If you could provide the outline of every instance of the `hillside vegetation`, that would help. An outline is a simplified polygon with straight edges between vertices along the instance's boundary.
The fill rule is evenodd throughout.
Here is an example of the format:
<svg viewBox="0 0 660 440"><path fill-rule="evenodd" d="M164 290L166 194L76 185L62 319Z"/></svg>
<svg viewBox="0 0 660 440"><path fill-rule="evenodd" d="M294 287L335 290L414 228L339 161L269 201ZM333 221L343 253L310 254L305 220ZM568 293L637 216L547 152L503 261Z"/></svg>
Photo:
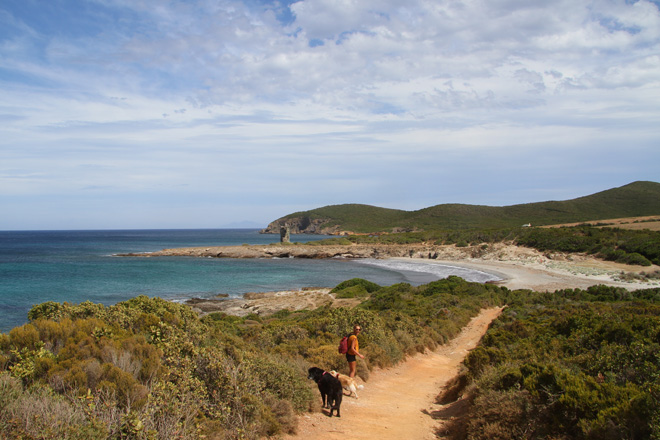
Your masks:
<svg viewBox="0 0 660 440"><path fill-rule="evenodd" d="M660 231L652 230L633 230L604 227L585 226L557 228L520 228L452 231L433 231L402 233L373 236L357 235L333 238L310 242L307 246L367 244L400 244L423 243L430 246L437 245L455 245L459 247L471 246L486 250L491 243L505 242L536 249L543 252L554 251L569 253L586 253L602 259L626 264L643 266L660 265Z"/></svg>
<svg viewBox="0 0 660 440"><path fill-rule="evenodd" d="M567 201L550 201L499 207L459 204L443 204L415 211L405 211L358 204L332 205L308 211L292 213L273 222L262 232L269 233L278 233L282 225L289 224L293 233L323 233L334 234L348 231L352 233L388 233L402 231L484 229L517 227L529 223L535 226L606 219L660 214L660 183L644 181L639 181L620 187Z"/></svg>
<svg viewBox="0 0 660 440"><path fill-rule="evenodd" d="M480 440L545 438L560 439L660 439L660 307L654 295L628 296L624 291L600 286L585 291L575 290L558 291L550 296L539 296L511 304L491 327L479 346L469 354L465 362L466 372L455 384L470 383L463 396L468 408L464 417L453 422L453 438ZM438 396L444 402L448 394Z"/></svg>
<svg viewBox="0 0 660 440"><path fill-rule="evenodd" d="M266 319L255 315L240 318L215 313L200 319L187 306L142 296L110 307L88 302L76 305L49 302L34 307L29 314L29 323L0 336L0 436L4 439L253 439L296 430L296 413L318 409L318 393L305 375L310 365L345 371L345 358L337 353L338 340L356 323L361 324L360 350L367 354L367 362L360 361L359 373L367 382L371 368L395 365L407 356L449 341L483 308L508 304L506 312L487 335L482 347L468 356L466 379L471 406L471 423L458 429L473 438L559 438L563 439L656 438L660 435L660 359L659 288L633 292L602 286L589 289L539 293L465 281L455 277L416 287L405 284L384 287L356 278L335 287L338 297L363 297L366 301L352 309L326 307L298 312L281 311Z"/></svg>

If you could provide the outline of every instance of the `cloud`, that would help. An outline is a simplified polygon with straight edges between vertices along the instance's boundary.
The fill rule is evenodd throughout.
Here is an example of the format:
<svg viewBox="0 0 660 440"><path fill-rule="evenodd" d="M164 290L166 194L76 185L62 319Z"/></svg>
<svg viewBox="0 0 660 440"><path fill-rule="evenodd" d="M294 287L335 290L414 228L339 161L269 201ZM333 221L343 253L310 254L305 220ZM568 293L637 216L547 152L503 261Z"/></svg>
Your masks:
<svg viewBox="0 0 660 440"><path fill-rule="evenodd" d="M123 199L161 215L163 199L188 208L181 225L196 221L191 199L206 213L211 209L199 199L212 200L227 223L247 216L230 212L238 206L254 215L261 208L279 211L275 206L305 209L331 203L360 202L406 208L427 206L449 200L493 204L538 201L553 187L558 194L576 196L636 180L657 180L660 85L660 14L656 2L614 0L599 2L558 0L553 2L501 1L328 1L198 0L194 1L96 0L84 3L66 0L47 4L7 2L0 9L0 197L14 204L18 196L36 201L45 195L67 201L80 216L79 202L92 193L109 201L108 211L118 212ZM21 203L11 220L0 227L12 228L27 204ZM129 213L115 223L130 224ZM103 216L87 214L94 223Z"/></svg>

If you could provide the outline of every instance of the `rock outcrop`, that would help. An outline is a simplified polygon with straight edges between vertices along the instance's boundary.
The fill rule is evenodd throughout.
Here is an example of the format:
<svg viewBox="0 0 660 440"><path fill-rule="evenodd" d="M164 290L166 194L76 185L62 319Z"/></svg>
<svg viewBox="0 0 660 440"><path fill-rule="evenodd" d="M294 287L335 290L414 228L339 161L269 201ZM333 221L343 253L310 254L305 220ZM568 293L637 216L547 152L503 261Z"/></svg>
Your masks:
<svg viewBox="0 0 660 440"><path fill-rule="evenodd" d="M498 259L500 254L507 246L503 244L496 244L489 246L487 251L480 246L458 247L451 245L437 245L420 243L406 244L371 244L329 245L275 243L266 245L253 245L206 247L196 247L165 249L157 252L122 254L117 256L130 257L157 257L178 256L212 258L292 258L315 259L342 258L350 259L403 257L410 258L437 259L445 259L452 260L470 258L483 258L488 254L491 258ZM541 254L537 251L529 250L534 257Z"/></svg>
<svg viewBox="0 0 660 440"><path fill-rule="evenodd" d="M290 233L295 234L310 234L333 235L338 235L340 232L340 227L335 225L328 225L329 219L319 218L314 219L307 217L296 217L292 218L281 218L272 222L264 229L259 232L263 234L279 234L283 227L289 227Z"/></svg>
<svg viewBox="0 0 660 440"><path fill-rule="evenodd" d="M335 307L346 305L346 301L336 300L328 288L304 288L299 290L271 292L249 292L244 294L242 298L219 299L215 298L208 299L196 298L185 302L202 315L217 312L221 312L230 315L243 317L252 314L267 316L284 309L291 311L306 309L315 309L321 306L328 305Z"/></svg>
<svg viewBox="0 0 660 440"><path fill-rule="evenodd" d="M334 258L379 258L387 256L409 256L409 247L404 248L388 245L371 245L367 246L357 245L350 246L334 245L298 245L283 243L276 244L210 247L201 247L166 249L157 252L122 254L117 256L130 257L153 257L176 256L223 258L291 258L319 259Z"/></svg>

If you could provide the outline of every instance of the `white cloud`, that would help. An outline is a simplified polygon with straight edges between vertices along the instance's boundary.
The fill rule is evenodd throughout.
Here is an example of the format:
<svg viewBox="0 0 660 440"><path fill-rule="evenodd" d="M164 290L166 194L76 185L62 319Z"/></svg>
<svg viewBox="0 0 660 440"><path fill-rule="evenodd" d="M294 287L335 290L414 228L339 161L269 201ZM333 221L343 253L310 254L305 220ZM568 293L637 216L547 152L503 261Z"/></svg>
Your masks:
<svg viewBox="0 0 660 440"><path fill-rule="evenodd" d="M539 177L538 192L547 184L568 195L571 186L583 190L588 179L595 192L627 181L611 183L614 166L626 171L616 179L659 180L652 164L658 162L660 79L660 14L655 4L645 0L629 3L622 0L533 2L521 1L355 1L304 0L291 4L291 22L278 22L282 3L198 0L193 2L96 0L86 10L67 8L66 2L49 4L50 10L25 13L0 6L0 70L0 198L35 197L46 194L67 199L102 193L118 205L122 198L146 201L175 194L190 202L195 194L216 195L225 212L240 199L271 206L265 199L283 193L291 205L340 203L352 201L421 207L445 201L451 194L431 188L493 187L479 203L495 203L521 193L515 178ZM510 170L500 187L487 179L488 168ZM622 144L639 156L615 157ZM570 152L571 160L552 160L553 154ZM564 177L558 182L550 178L553 173Z"/></svg>

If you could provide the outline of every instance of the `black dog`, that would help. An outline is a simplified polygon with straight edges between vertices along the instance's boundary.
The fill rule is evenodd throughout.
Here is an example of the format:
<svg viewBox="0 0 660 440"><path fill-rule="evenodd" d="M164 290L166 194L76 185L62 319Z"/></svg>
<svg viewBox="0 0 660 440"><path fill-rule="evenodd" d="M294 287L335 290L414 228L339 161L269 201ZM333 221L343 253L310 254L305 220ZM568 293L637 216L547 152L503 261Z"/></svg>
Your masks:
<svg viewBox="0 0 660 440"><path fill-rule="evenodd" d="M336 416L340 418L340 407L343 395L342 386L339 380L333 376L328 372L316 367L311 367L308 371L308 379L314 380L317 384L322 397L323 404L323 408L330 408L330 417L332 417L333 411L336 410ZM327 407L326 404L326 397L327 399Z"/></svg>

